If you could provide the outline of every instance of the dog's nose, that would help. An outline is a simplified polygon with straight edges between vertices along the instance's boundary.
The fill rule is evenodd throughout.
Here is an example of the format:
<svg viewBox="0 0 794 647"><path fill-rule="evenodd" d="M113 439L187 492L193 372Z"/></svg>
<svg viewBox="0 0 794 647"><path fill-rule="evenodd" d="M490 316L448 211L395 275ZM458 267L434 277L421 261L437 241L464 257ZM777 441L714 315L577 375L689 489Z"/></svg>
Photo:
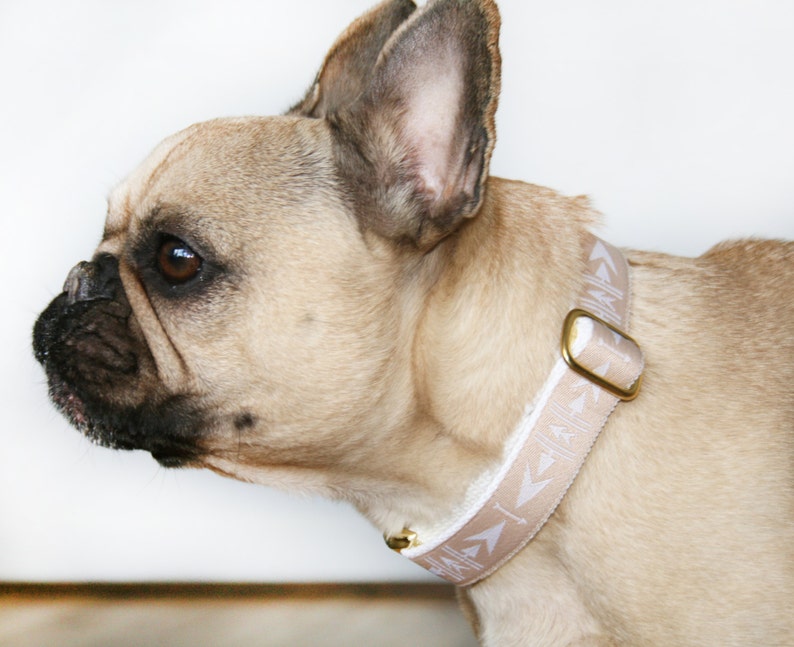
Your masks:
<svg viewBox="0 0 794 647"><path fill-rule="evenodd" d="M70 270L63 287L63 291L67 296L68 302L71 306L76 303L104 299L114 299L117 293L117 288L120 284L117 259L109 254L98 255L93 261L82 261Z"/></svg>

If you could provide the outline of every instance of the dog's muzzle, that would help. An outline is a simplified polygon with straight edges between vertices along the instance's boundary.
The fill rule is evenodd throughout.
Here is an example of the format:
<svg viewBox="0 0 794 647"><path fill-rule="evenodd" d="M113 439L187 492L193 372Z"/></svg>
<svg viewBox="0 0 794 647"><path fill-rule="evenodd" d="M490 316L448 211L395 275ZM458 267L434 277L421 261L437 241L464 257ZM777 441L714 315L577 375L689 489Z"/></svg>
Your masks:
<svg viewBox="0 0 794 647"><path fill-rule="evenodd" d="M120 279L117 258L102 253L92 261L81 261L69 272L61 294L55 298L38 318L33 330L33 348L35 356L47 373L50 399L72 425L96 443L116 449L142 449L148 451L164 466L179 466L192 461L197 453L196 440L201 417L185 396L166 392L158 376L155 363L132 312Z"/></svg>

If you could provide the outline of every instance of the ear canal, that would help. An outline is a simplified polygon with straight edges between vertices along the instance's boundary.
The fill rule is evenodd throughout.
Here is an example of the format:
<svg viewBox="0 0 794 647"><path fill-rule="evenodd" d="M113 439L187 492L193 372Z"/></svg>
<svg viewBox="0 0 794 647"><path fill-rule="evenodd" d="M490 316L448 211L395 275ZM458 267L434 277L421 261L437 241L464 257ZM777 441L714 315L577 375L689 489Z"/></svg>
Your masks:
<svg viewBox="0 0 794 647"><path fill-rule="evenodd" d="M322 118L355 101L368 86L377 60L384 46L392 34L417 8L412 0L386 0L352 23L330 49L314 83L303 99L289 110L287 114L318 118Z"/></svg>
<svg viewBox="0 0 794 647"><path fill-rule="evenodd" d="M410 17L385 45L372 72L370 83L357 101L327 116L335 139L337 168L362 227L427 250L479 211L495 136L494 118L499 94L500 58L498 48L499 14L492 0L433 0Z"/></svg>

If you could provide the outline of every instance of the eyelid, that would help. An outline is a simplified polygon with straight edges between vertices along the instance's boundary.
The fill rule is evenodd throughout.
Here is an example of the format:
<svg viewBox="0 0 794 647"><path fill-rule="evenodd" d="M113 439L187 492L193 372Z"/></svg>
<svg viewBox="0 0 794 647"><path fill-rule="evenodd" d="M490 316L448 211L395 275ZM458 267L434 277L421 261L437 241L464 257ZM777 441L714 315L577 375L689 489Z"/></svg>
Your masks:
<svg viewBox="0 0 794 647"><path fill-rule="evenodd" d="M226 260L222 261L211 238L211 229L202 225L197 218L182 211L173 211L174 217L163 217L164 209L153 213L151 217L141 222L136 232L128 239L127 248L124 255L131 267L135 268L136 273L147 292L154 299L181 299L205 298L208 290L216 291L221 285L235 284L235 279ZM202 259L202 268L198 277L183 284L173 285L166 281L157 269L156 257L161 244L166 237L172 237L182 241Z"/></svg>

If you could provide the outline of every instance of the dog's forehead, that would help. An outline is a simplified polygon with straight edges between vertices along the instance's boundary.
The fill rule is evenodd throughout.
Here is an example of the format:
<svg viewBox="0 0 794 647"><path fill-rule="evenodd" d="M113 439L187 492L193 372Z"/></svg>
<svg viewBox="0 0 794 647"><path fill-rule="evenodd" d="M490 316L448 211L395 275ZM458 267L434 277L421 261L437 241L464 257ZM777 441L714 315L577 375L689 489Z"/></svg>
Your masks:
<svg viewBox="0 0 794 647"><path fill-rule="evenodd" d="M198 202L221 198L226 194L229 199L257 185L261 191L276 192L275 199L288 200L288 193L307 195L303 183L317 188L334 175L328 163L328 139L318 120L289 117L220 119L196 124L165 139L150 154L109 196L107 216L101 251L114 252L115 240L122 239L134 220L154 210L163 203ZM296 168L303 169L304 178L296 176Z"/></svg>
<svg viewBox="0 0 794 647"><path fill-rule="evenodd" d="M146 188L155 174L164 164L173 151L182 143L190 137L192 128L188 128L173 135L162 141L136 169L114 188L108 197L108 213L106 223L106 239L110 233L125 231L134 212L134 206L141 201Z"/></svg>

